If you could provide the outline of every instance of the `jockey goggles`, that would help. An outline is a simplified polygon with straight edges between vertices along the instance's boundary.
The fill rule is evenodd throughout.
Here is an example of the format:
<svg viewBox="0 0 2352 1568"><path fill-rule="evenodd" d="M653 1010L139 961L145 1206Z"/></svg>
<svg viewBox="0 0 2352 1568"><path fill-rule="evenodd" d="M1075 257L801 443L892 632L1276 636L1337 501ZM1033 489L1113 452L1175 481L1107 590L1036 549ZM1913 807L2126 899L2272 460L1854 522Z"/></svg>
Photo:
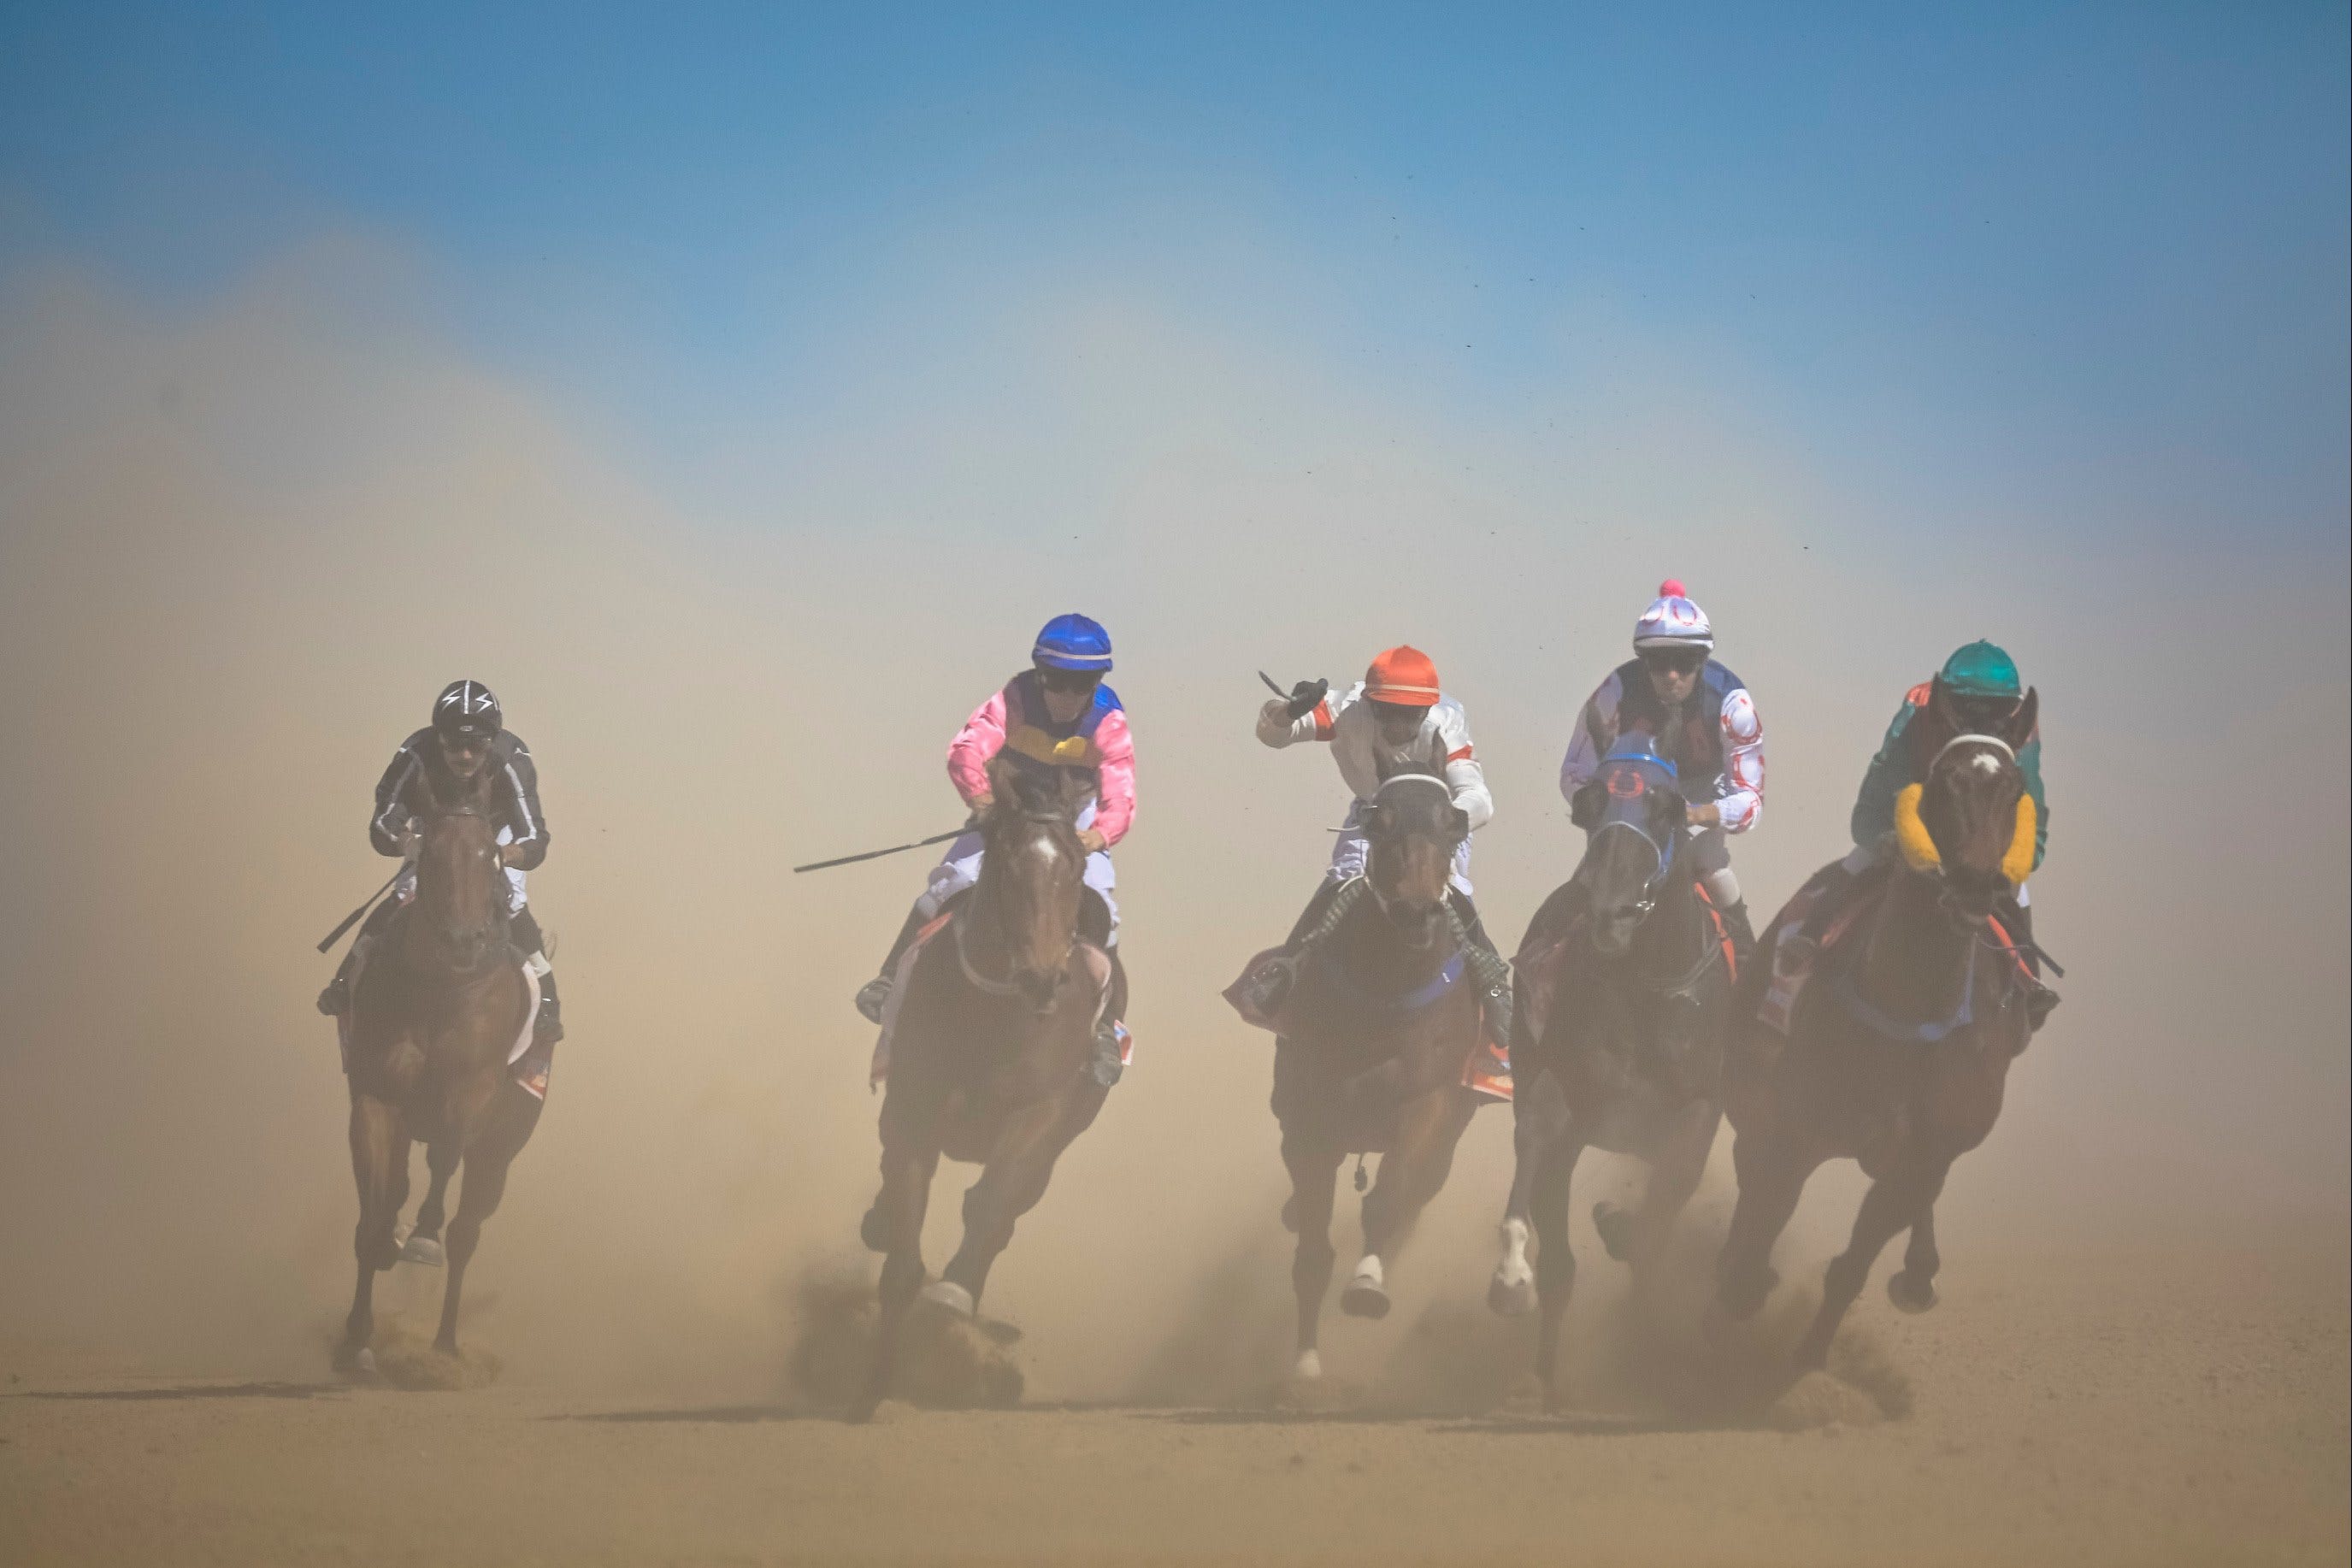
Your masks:
<svg viewBox="0 0 2352 1568"><path fill-rule="evenodd" d="M1646 668L1679 674L1694 673L1703 667L1710 656L1707 648L1695 647L1656 647L1638 650L1638 656Z"/></svg>
<svg viewBox="0 0 2352 1568"><path fill-rule="evenodd" d="M1103 678L1103 671L1069 669L1048 666L1038 666L1037 672L1040 683L1045 690L1057 693L1069 694L1090 692L1099 685Z"/></svg>

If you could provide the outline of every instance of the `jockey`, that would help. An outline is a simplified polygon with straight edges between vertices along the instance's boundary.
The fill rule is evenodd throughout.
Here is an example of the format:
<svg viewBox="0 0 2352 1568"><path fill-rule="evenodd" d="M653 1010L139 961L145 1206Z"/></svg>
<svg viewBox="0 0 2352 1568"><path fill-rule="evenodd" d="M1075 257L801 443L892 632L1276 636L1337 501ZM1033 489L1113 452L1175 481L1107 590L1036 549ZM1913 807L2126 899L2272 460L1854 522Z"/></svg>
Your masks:
<svg viewBox="0 0 2352 1568"><path fill-rule="evenodd" d="M1301 682L1288 698L1270 699L1260 710L1255 731L1262 743L1278 749L1307 741L1326 742L1354 799L1334 845L1328 869L1280 952L1291 958L1330 907L1340 888L1366 873L1370 846L1362 826L1362 810L1385 780L1401 773L1426 773L1444 779L1474 834L1493 819L1494 805L1472 742L1462 704L1441 690L1433 662L1419 649L1402 645L1380 653L1359 683L1333 700L1327 681ZM1449 879L1450 898L1472 946L1470 956L1489 997L1487 1015L1499 1044L1507 1044L1509 987L1507 971L1472 901L1468 837L1457 847ZM1268 965L1253 1000L1268 1015L1277 1008L1296 974L1295 964Z"/></svg>
<svg viewBox="0 0 2352 1568"><path fill-rule="evenodd" d="M1687 821L1693 832L1692 862L1734 942L1736 956L1745 963L1756 940L1738 879L1729 864L1727 837L1750 830L1760 817L1765 783L1765 751L1759 715L1744 681L1714 659L1711 624L1677 580L1667 580L1633 630L1634 658L1612 671L1579 712L1560 773L1560 790L1572 804L1622 736L1638 732L1647 736L1656 754L1673 764L1689 796Z"/></svg>
<svg viewBox="0 0 2352 1568"><path fill-rule="evenodd" d="M1018 674L972 713L948 750L948 777L976 818L992 805L987 765L1002 753L1022 769L1081 773L1096 792L1076 817L1079 840L1088 852L1083 881L1094 897L1082 901L1078 934L1102 947L1112 960L1114 1009L1124 997L1124 976L1118 955L1115 873L1108 850L1126 835L1135 813L1133 744L1122 703L1102 679L1113 667L1110 638L1099 623L1072 613L1053 618L1040 632L1032 652L1032 668ZM976 826L951 843L942 861L933 870L877 973L856 995L858 1012L877 1025L895 984L900 961L921 930L978 880L984 844ZM1122 1018L1108 1010L1098 1041L1112 1052L1107 1064L1098 1057L1096 1071L1116 1073Z"/></svg>
<svg viewBox="0 0 2352 1568"><path fill-rule="evenodd" d="M1907 691L1865 773L1850 820L1856 848L1816 876L1798 898L1806 900L1793 961L1810 962L1811 948L1857 879L1886 858L1895 836L1896 800L1906 786L1923 783L1935 756L1958 734L1998 731L2024 701L2024 688L2012 657L1996 644L1982 639L1957 648L1936 676ZM2041 953L2032 944L2031 900L2026 884L2019 883L2001 915L2030 969L2029 1012L2037 1029L2060 998L2040 981ZM2032 869L2038 870L2046 851L2049 815L2041 768L2039 727L2014 753L2036 813Z"/></svg>
<svg viewBox="0 0 2352 1568"><path fill-rule="evenodd" d="M563 1037L555 982L544 952L542 933L526 901L526 875L544 859L550 836L540 801L533 757L520 737L503 728L500 704L488 689L478 680L451 682L436 700L429 724L404 741L378 783L369 830L372 847L386 857L406 857L415 843L410 820L433 810L431 791L446 794L491 770L493 811L509 891L510 940L540 979L541 1000L533 1034L536 1045L551 1046ZM317 998L320 1012L339 1016L350 1008L350 977L362 943L370 941L415 894L414 864L404 867L390 899L370 914L334 978Z"/></svg>

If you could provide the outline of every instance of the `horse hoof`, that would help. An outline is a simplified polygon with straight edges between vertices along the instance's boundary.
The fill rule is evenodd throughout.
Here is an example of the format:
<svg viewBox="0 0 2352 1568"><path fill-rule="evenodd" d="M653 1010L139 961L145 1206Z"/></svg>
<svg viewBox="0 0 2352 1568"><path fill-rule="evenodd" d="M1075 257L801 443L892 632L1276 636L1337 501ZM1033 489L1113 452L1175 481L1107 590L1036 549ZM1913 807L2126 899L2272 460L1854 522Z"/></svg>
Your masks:
<svg viewBox="0 0 2352 1568"><path fill-rule="evenodd" d="M1591 1212L1592 1223L1609 1258L1620 1262L1630 1262L1633 1247L1633 1219L1624 1210L1605 1203L1596 1203Z"/></svg>
<svg viewBox="0 0 2352 1568"><path fill-rule="evenodd" d="M1351 1282L1342 1294L1340 1303L1342 1311L1350 1316L1377 1320L1384 1318L1392 1305L1387 1293L1379 1285L1359 1280Z"/></svg>
<svg viewBox="0 0 2352 1568"><path fill-rule="evenodd" d="M1507 1280L1499 1274L1491 1277L1487 1300L1491 1310L1498 1315L1508 1317L1526 1315L1537 1306L1537 1292L1532 1279Z"/></svg>
<svg viewBox="0 0 2352 1568"><path fill-rule="evenodd" d="M1315 1349L1307 1349L1299 1353L1292 1372L1292 1377L1297 1380L1311 1382L1321 1379L1323 1372L1318 1351Z"/></svg>
<svg viewBox="0 0 2352 1568"><path fill-rule="evenodd" d="M924 1286L919 1293L921 1300L967 1320L974 1317L975 1302L970 1293L962 1286L940 1279Z"/></svg>
<svg viewBox="0 0 2352 1568"><path fill-rule="evenodd" d="M376 1376L378 1369L372 1349L363 1345L353 1351L348 1346L339 1349L334 1363L336 1371L355 1379L372 1379Z"/></svg>
<svg viewBox="0 0 2352 1568"><path fill-rule="evenodd" d="M887 1223L877 1204L866 1212L860 1222L859 1234L861 1242L869 1252L881 1254L888 1252L888 1238Z"/></svg>
<svg viewBox="0 0 2352 1568"><path fill-rule="evenodd" d="M1939 1299L1931 1281L1919 1281L1915 1284L1908 1271L1899 1271L1890 1277L1887 1282L1887 1297L1896 1309L1907 1314L1918 1314L1928 1310L1937 1305Z"/></svg>
<svg viewBox="0 0 2352 1568"><path fill-rule="evenodd" d="M1286 1231L1295 1235L1297 1231L1298 1226L1296 1194L1286 1199L1281 1211L1281 1224Z"/></svg>
<svg viewBox="0 0 2352 1568"><path fill-rule="evenodd" d="M412 1234L401 1247L400 1257L403 1261L432 1268L442 1268L445 1263L445 1249L440 1240L434 1237Z"/></svg>

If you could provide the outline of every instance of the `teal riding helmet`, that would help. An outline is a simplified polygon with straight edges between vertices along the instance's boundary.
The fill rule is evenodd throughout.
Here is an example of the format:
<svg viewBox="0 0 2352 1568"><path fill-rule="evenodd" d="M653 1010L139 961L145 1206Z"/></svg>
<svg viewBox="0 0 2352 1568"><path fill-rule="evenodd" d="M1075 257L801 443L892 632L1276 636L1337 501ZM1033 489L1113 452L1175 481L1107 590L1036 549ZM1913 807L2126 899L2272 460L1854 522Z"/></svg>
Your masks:
<svg viewBox="0 0 2352 1568"><path fill-rule="evenodd" d="M1977 640L1957 649L1945 663L1938 678L1944 685L1957 694L1966 696L2016 699L2023 694L2020 676L2013 659L2004 649L1987 640Z"/></svg>

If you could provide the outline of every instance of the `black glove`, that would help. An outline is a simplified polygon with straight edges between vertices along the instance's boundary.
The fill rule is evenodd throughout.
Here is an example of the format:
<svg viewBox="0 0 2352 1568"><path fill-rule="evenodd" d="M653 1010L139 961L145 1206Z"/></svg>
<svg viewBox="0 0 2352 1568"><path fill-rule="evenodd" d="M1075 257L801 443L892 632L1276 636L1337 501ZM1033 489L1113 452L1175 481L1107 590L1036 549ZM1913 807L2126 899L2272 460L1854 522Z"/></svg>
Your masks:
<svg viewBox="0 0 2352 1568"><path fill-rule="evenodd" d="M1295 685L1286 705L1286 717L1293 721L1313 710L1327 696L1329 685L1328 680L1319 679L1313 681L1303 681Z"/></svg>

